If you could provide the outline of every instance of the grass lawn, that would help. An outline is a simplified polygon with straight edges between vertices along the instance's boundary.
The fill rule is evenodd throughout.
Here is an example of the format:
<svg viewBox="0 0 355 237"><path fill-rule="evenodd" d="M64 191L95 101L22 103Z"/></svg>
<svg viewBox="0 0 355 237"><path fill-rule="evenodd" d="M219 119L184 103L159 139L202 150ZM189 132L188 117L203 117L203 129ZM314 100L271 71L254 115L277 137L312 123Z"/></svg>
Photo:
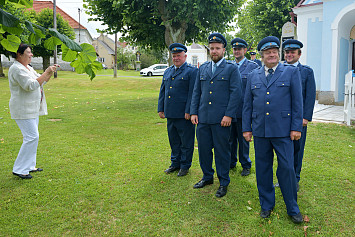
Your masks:
<svg viewBox="0 0 355 237"><path fill-rule="evenodd" d="M22 180L12 174L12 167L22 143L22 135L14 120L10 118L8 103L10 96L7 78L0 78L0 151L3 167L0 173L0 236L189 236L355 236L354 165L355 129L340 125L315 123L309 125L298 200L301 211L310 220L300 225L293 224L287 214L280 190L276 188L276 206L270 218L266 220L259 218L260 208L256 183L254 163L251 176L240 177L241 166L230 172L231 180L227 196L219 199L214 196L219 184L215 176L215 183L200 190L195 190L191 187L202 178L202 172L199 166L197 148L194 154L193 164L187 177L178 177L174 174L167 175L163 172L170 164L170 152L166 128L166 120L159 119L156 109L161 77L140 77L138 72L118 72L119 77L115 79L106 71L92 81L85 75L60 71L57 79L52 79L45 87L49 115L40 117L40 139L37 158L37 166L43 168L43 172L33 173L34 179ZM251 159L254 160L254 150L250 149Z"/></svg>

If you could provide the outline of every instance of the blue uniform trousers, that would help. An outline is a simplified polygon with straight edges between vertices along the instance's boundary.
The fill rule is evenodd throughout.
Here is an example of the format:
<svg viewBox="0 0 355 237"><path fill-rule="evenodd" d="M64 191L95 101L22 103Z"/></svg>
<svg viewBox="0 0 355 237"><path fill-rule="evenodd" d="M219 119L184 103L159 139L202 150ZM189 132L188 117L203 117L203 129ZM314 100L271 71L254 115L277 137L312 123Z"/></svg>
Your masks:
<svg viewBox="0 0 355 237"><path fill-rule="evenodd" d="M194 148L195 130L195 125L192 124L190 120L185 120L184 118L172 119L167 118L167 126L169 141L171 149L171 166L176 167L187 170L191 167L192 160Z"/></svg>
<svg viewBox="0 0 355 237"><path fill-rule="evenodd" d="M296 178L294 168L294 162L293 155L294 149L292 140L288 137L272 138L254 137L255 161L257 185L259 193L259 199L262 210L272 210L275 205L275 191L273 183L273 161L274 155L273 150L275 150L277 156L278 166L276 173L287 210L288 215L292 216L297 215L300 211L297 202L297 197Z"/></svg>
<svg viewBox="0 0 355 237"><path fill-rule="evenodd" d="M304 126L302 130L302 134L300 139L296 141L294 141L294 166L296 177L297 182L301 181L300 180L300 175L302 164L303 157L304 153L304 149L306 140L307 126Z"/></svg>
<svg viewBox="0 0 355 237"><path fill-rule="evenodd" d="M240 161L242 167L245 168L250 169L251 167L251 161L249 155L249 142L246 141L243 136L242 129L242 119L237 117L236 122L232 122L231 127L230 146L231 144L231 161L230 166L231 168L235 167L238 160L237 156L237 152L238 150L239 163Z"/></svg>
<svg viewBox="0 0 355 237"><path fill-rule="evenodd" d="M223 127L219 124L212 124L198 123L196 133L198 141L198 146L200 166L203 172L203 180L209 180L213 179L214 171L212 167L213 158L213 154L212 150L214 147L215 160L215 164L218 178L221 186L228 186L230 182L229 174L230 164L230 147L229 143L230 133L230 127Z"/></svg>

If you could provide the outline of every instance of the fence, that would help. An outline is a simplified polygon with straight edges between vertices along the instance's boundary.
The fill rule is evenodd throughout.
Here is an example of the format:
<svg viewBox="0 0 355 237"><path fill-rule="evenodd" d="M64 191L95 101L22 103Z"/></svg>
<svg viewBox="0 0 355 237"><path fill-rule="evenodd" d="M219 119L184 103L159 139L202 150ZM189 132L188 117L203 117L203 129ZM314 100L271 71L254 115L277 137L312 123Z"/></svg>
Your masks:
<svg viewBox="0 0 355 237"><path fill-rule="evenodd" d="M355 113L355 74L352 69L352 71L349 71L345 76L345 80L344 109L344 120L347 124L349 127L351 124L351 122L352 114Z"/></svg>

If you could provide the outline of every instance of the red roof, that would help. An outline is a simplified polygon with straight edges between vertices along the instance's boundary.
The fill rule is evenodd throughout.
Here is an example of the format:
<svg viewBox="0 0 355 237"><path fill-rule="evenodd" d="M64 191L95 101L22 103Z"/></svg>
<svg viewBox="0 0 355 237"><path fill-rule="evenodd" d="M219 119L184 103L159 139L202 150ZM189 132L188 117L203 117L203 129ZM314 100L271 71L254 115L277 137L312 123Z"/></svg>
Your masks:
<svg viewBox="0 0 355 237"><path fill-rule="evenodd" d="M119 46L120 45L123 49L124 48L128 45L128 42L118 42L120 41L117 42Z"/></svg>
<svg viewBox="0 0 355 237"><path fill-rule="evenodd" d="M36 13L40 12L43 9L48 8L52 10L53 8L53 3L50 1L33 1L33 8L28 8L30 9L34 9ZM56 9L56 13L61 15L64 19L68 21L69 24L72 28L77 29L79 28L79 23L69 15L57 6ZM87 28L83 26L80 23L80 29L87 29Z"/></svg>

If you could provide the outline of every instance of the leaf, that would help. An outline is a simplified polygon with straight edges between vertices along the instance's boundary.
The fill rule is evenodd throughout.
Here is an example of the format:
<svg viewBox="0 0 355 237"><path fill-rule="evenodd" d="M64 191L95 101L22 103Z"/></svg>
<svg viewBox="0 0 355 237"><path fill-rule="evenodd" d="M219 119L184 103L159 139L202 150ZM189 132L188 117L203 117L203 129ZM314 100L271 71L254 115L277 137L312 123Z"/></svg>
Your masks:
<svg viewBox="0 0 355 237"><path fill-rule="evenodd" d="M39 45L41 43L41 39L43 39L37 35L33 33L29 36L28 40L29 38L29 43L35 45Z"/></svg>
<svg viewBox="0 0 355 237"><path fill-rule="evenodd" d="M102 63L98 62L99 61L94 61L92 64L92 66L96 68L96 70L101 70L103 68Z"/></svg>
<svg viewBox="0 0 355 237"><path fill-rule="evenodd" d="M310 221L308 216L306 214L303 219L304 219L304 222L308 223Z"/></svg>
<svg viewBox="0 0 355 237"><path fill-rule="evenodd" d="M12 4L14 7L19 8L24 8L24 7L28 8L32 8L33 4L33 0L7 0L7 2Z"/></svg>
<svg viewBox="0 0 355 237"><path fill-rule="evenodd" d="M7 39L3 39L1 42L1 45L7 50L11 52L17 52L18 48L21 43L21 39L14 35L9 35L8 34Z"/></svg>
<svg viewBox="0 0 355 237"><path fill-rule="evenodd" d="M38 29L34 29L35 33L42 38L43 38L45 37L46 29L43 27L32 23L32 26L34 26Z"/></svg>
<svg viewBox="0 0 355 237"><path fill-rule="evenodd" d="M79 52L83 50L82 49L81 46L72 40L67 37L67 36L60 33L56 30L52 28L49 28L48 30L49 34L56 37L62 41L66 46L72 50Z"/></svg>
<svg viewBox="0 0 355 237"><path fill-rule="evenodd" d="M75 51L73 51L70 49L64 44L63 43L61 47L62 51L62 60L69 62L70 62L74 61L77 57L78 53Z"/></svg>
<svg viewBox="0 0 355 237"><path fill-rule="evenodd" d="M26 28L30 31L30 32L35 33L34 29L31 22L30 22L26 20L25 23Z"/></svg>
<svg viewBox="0 0 355 237"><path fill-rule="evenodd" d="M95 71L92 66L92 64L88 64L85 68L85 72L89 75L91 81L92 79L93 81L93 79L96 75Z"/></svg>
<svg viewBox="0 0 355 237"><path fill-rule="evenodd" d="M45 38L45 33L44 35L40 29L34 29L36 35L41 38Z"/></svg>
<svg viewBox="0 0 355 237"><path fill-rule="evenodd" d="M1 24L0 26L0 34L2 34L6 32L3 28Z"/></svg>
<svg viewBox="0 0 355 237"><path fill-rule="evenodd" d="M27 8L32 8L33 6L33 0L22 0L18 1L18 3L23 5Z"/></svg>
<svg viewBox="0 0 355 237"><path fill-rule="evenodd" d="M49 50L55 50L57 45L58 45L62 44L62 40L61 42L58 38L51 36L53 37L48 38L50 39L45 40L44 45L45 48Z"/></svg>
<svg viewBox="0 0 355 237"><path fill-rule="evenodd" d="M79 53L77 60L76 60L69 64L71 65L71 66L75 68L76 72L80 74L85 73L85 68L86 64L83 63L81 59L81 55Z"/></svg>
<svg viewBox="0 0 355 237"><path fill-rule="evenodd" d="M16 27L19 23L20 22L18 18L7 12L0 8L0 24L1 24L7 27Z"/></svg>
<svg viewBox="0 0 355 237"><path fill-rule="evenodd" d="M96 60L97 57L95 49L92 45L85 43L84 43L80 45L83 50L80 54L84 63L91 63Z"/></svg>
<svg viewBox="0 0 355 237"><path fill-rule="evenodd" d="M3 26L3 29L7 32L11 34L12 34L20 36L23 31L23 29L21 27L19 23L16 27L11 27Z"/></svg>

